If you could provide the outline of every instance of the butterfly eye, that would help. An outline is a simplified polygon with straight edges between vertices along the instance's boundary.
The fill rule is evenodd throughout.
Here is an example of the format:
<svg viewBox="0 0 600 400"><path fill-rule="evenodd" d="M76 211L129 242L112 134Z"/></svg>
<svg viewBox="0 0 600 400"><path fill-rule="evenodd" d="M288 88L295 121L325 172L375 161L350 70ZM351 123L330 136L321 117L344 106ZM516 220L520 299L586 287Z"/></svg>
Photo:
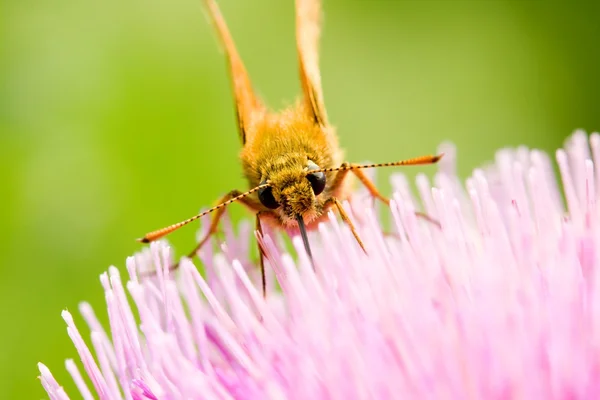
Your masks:
<svg viewBox="0 0 600 400"><path fill-rule="evenodd" d="M266 207L270 209L277 209L280 205L276 200L273 195L272 191L272 187L268 186L258 190L258 196L261 203ZM266 180L260 183L262 185L266 183Z"/></svg>
<svg viewBox="0 0 600 400"><path fill-rule="evenodd" d="M316 196L322 193L326 185L326 177L324 172L317 172L313 173L307 173L307 177L312 187L313 191ZM318 170L320 167L313 162L309 160L308 167L308 171L314 170Z"/></svg>

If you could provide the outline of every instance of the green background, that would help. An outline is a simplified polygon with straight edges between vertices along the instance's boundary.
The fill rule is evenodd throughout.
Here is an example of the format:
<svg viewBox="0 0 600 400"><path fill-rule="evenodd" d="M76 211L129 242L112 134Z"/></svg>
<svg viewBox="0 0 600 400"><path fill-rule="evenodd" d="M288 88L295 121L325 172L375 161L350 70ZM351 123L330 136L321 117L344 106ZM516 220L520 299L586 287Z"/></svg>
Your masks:
<svg viewBox="0 0 600 400"><path fill-rule="evenodd" d="M239 148L229 83L222 54L198 0L18 0L0 3L0 169L0 303L2 327L0 331L0 399L27 399L45 396L37 377L36 362L44 361L74 399L78 397L62 362L67 357L77 358L59 313L64 307L76 312L78 301L89 300L105 321L103 294L97 276L111 264L123 269L125 258L140 248L133 239L146 232L189 216L232 188L246 188L236 157ZM461 174L492 158L496 148L521 144L553 151L574 128L599 129L600 57L598 45L600 7L591 3L534 1L409 1L325 0L326 23L322 43L322 73L327 107L350 161L388 161L433 152L441 141L450 140L458 144ZM291 103L298 92L292 1L273 0L219 1L257 90L275 108ZM171 236L179 255L193 246L194 229L189 228ZM379 186L389 195L388 171L381 171ZM237 207L231 207L235 218L249 216Z"/></svg>

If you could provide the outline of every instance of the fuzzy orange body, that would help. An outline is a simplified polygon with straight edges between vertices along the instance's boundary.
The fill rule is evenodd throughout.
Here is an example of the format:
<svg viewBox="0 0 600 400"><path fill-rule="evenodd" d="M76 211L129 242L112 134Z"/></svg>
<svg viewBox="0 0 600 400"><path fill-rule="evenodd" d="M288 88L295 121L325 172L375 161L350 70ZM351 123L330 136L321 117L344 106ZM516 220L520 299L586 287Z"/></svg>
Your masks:
<svg viewBox="0 0 600 400"><path fill-rule="evenodd" d="M251 189L264 181L270 181L274 197L282 206L272 211L261 204L256 194L250 195L260 210L265 213L264 221L275 227L293 228L297 226L296 216L301 215L309 229L313 228L331 205L325 205L326 200L333 195L345 200L349 191L345 190L349 181L345 181L346 185L333 188L334 177L338 172L326 173L326 186L322 193L315 195L310 183L306 178L308 160L322 168L328 168L339 166L343 160L343 153L339 147L336 135L332 127L323 128L309 118L303 104L299 104L279 113L265 113L247 128L246 141L240 155L243 170Z"/></svg>

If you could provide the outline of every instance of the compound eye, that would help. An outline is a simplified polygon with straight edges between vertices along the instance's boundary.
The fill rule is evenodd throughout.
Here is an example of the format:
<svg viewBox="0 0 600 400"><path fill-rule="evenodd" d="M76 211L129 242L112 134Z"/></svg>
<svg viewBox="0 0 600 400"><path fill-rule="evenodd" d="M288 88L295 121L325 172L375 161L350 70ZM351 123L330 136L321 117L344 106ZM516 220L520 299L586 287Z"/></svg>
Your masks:
<svg viewBox="0 0 600 400"><path fill-rule="evenodd" d="M280 205L275 199L272 192L272 187L268 186L258 190L258 197L261 203L266 207L270 209L277 209ZM266 180L260 183L262 185L266 183Z"/></svg>
<svg viewBox="0 0 600 400"><path fill-rule="evenodd" d="M307 174L307 178L309 181L315 195L316 196L323 192L326 185L326 177L324 172L318 172L310 173L311 170L317 170L321 168L313 162L309 160L308 165L308 169L309 173Z"/></svg>

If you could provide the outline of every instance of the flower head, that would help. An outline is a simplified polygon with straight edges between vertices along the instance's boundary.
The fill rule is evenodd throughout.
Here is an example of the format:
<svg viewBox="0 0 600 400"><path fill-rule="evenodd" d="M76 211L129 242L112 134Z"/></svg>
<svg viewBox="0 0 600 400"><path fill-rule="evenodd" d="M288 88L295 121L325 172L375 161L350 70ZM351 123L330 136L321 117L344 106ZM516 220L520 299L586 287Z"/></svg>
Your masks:
<svg viewBox="0 0 600 400"><path fill-rule="evenodd" d="M248 224L242 224L237 237L229 227L219 253L206 249L200 254L205 266L204 277L190 260L184 260L177 274L167 272L172 258L166 242L156 243L127 260L128 279L125 284L114 266L100 278L105 291L110 329L105 331L86 302L79 309L91 329L91 346L87 345L67 310L62 314L92 387L87 386L73 360L66 364L83 398L118 399L394 399L599 398L600 389L600 262L596 253L600 239L597 198L600 176L600 135L576 132L556 154L567 206L565 210L549 156L523 148L499 151L493 164L475 171L463 187L454 172L454 149L448 146L433 189L425 176L416 178L423 211L439 220L441 227L419 220L413 212L418 207L403 175L393 176L394 195L391 207L393 231L384 234L374 210L360 195L352 203L353 216L369 255L363 253L346 226L332 217L311 236L317 269L314 273L298 238L292 240L300 259L296 263L271 232L260 239L268 254L267 271L273 271L266 300L262 297L255 264L247 257L251 236ZM68 398L46 367L40 363L41 381L52 400ZM157 269L152 279L140 279L140 272Z"/></svg>

